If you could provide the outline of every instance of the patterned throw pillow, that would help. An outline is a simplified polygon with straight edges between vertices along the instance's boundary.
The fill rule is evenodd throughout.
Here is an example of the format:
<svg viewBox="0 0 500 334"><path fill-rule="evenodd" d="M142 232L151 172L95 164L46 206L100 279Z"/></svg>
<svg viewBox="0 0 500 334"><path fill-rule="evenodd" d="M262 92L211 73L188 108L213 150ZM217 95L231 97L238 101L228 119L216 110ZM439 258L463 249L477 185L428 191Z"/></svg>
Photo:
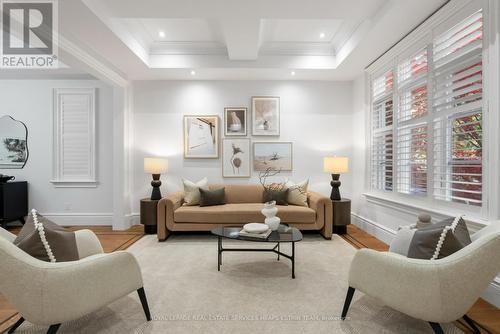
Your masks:
<svg viewBox="0 0 500 334"><path fill-rule="evenodd" d="M307 197L307 193L309 180L307 179L299 183L295 183L287 178L285 185L289 188L287 200L288 204L308 207Z"/></svg>
<svg viewBox="0 0 500 334"><path fill-rule="evenodd" d="M183 179L184 191L184 205L188 206L192 206L199 205L200 193L199 189L201 188L205 190L209 190L208 180L206 177L196 183L185 179Z"/></svg>
<svg viewBox="0 0 500 334"><path fill-rule="evenodd" d="M433 260L443 258L450 255L468 245L471 243L470 235L465 222L462 217L456 217L447 219L435 224L425 227L416 230L413 237L409 249L408 254L408 258L429 259Z"/></svg>
<svg viewBox="0 0 500 334"><path fill-rule="evenodd" d="M56 262L77 261L79 257L76 241L75 233L64 228L52 222L36 212L36 210L32 210L31 215L29 215L27 220L16 239L14 240L14 244L21 249L32 256L40 260L50 262Z"/></svg>

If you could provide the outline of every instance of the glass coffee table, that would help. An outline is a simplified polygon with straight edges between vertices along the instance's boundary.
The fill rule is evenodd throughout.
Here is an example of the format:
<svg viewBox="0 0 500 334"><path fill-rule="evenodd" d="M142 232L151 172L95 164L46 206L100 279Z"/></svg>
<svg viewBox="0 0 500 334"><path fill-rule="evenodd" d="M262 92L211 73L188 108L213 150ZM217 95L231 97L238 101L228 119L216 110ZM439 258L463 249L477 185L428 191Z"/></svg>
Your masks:
<svg viewBox="0 0 500 334"><path fill-rule="evenodd" d="M278 230L272 232L267 239L261 239L245 237L238 235L242 228L243 227L217 227L210 232L218 237L218 272L222 264L222 253L227 251L240 252L272 252L276 254L279 262L281 256L291 260L292 266L292 278L295 278L295 243L302 240L303 237L301 232L296 228L284 225L280 225ZM222 240L225 238L244 241L277 244L272 248L224 248ZM291 243L292 249L292 254L290 255L280 252L280 243Z"/></svg>

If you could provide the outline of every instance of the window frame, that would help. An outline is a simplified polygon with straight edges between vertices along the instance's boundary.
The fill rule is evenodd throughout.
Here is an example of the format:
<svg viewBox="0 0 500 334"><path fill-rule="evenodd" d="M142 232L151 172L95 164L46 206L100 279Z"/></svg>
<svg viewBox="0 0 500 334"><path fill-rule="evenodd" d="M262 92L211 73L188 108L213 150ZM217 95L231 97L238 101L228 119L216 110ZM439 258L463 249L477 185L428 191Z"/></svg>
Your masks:
<svg viewBox="0 0 500 334"><path fill-rule="evenodd" d="M97 88L53 88L53 178L50 182L57 188L93 188L97 187L96 167L96 123L95 119L96 115L96 102ZM87 174L80 177L66 177L63 172L64 168L63 145L63 124L62 119L63 115L63 111L61 107L61 101L64 96L73 96L78 95L87 97L89 102L87 111L88 123L88 140L89 144L87 153L88 157L88 165Z"/></svg>
<svg viewBox="0 0 500 334"><path fill-rule="evenodd" d="M490 119L499 120L498 114L493 117L489 114L490 96L495 85L490 85L491 80L489 72L492 51L498 56L498 50L490 50L486 44L490 39L490 35L496 30L488 24L493 18L497 20L499 15L494 15L489 12L491 5L490 0L465 1L451 2L426 21L366 69L366 86L368 103L367 132L368 130L367 143L367 187L365 194L367 198L379 198L384 201L391 201L398 205L402 204L414 207L426 207L435 212L454 212L464 213L475 221L481 222L500 218L499 209L491 209L491 200L500 198L498 187L487 185L491 177L487 172L492 169L492 161L499 161L498 152L492 144L492 138L500 139L498 133L492 132L496 125L488 123ZM434 135L432 105L433 73L432 48L434 36L439 34L462 21L481 8L483 12L483 48L482 52L483 66L482 126L483 157L482 166L482 203L481 207L443 200L435 200L433 196L433 179L434 179L432 142ZM426 197L398 193L397 148L397 135L399 102L398 89L398 64L404 59L418 52L423 47L427 47L428 63L428 104L429 112L423 117L416 118L419 122L428 121L427 192ZM392 131L394 140L393 147L393 184L392 191L373 189L371 177L373 173L371 157L373 134L372 122L373 112L373 79L390 70L394 72L393 92L393 122ZM490 159L491 154L495 155L494 159ZM494 181L498 181L498 177L494 177ZM496 105L500 104L496 99Z"/></svg>

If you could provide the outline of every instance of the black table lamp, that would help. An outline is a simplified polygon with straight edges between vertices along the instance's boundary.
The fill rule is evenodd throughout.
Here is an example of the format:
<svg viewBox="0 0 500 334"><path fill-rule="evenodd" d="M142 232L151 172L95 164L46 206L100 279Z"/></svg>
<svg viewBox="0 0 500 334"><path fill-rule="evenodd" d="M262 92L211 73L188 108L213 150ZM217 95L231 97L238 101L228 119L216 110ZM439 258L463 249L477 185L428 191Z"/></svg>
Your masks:
<svg viewBox="0 0 500 334"><path fill-rule="evenodd" d="M324 157L324 171L328 173L332 174L332 179L331 183L332 189L330 197L331 200L341 200L339 188L341 184L339 180L340 174L348 172L348 157L337 157Z"/></svg>
<svg viewBox="0 0 500 334"><path fill-rule="evenodd" d="M167 172L168 168L168 160L163 158L144 158L144 171L147 173L152 174L152 179L151 184L153 188L151 195L151 200L159 200L162 198L160 190L161 183L160 179L160 175Z"/></svg>

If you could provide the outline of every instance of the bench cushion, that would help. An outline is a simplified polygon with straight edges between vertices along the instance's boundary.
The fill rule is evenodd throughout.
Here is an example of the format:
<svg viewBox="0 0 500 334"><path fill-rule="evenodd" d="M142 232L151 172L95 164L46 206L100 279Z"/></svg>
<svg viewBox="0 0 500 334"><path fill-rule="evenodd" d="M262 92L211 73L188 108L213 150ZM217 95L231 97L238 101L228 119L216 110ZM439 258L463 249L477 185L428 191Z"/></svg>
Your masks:
<svg viewBox="0 0 500 334"><path fill-rule="evenodd" d="M205 207L193 206L180 206L174 213L174 221L177 223L237 223L264 222L265 218L261 212L263 205L262 203L240 203L236 204L229 204ZM314 223L316 219L316 212L308 207L294 206L277 206L278 210L277 216L281 218L281 223Z"/></svg>

